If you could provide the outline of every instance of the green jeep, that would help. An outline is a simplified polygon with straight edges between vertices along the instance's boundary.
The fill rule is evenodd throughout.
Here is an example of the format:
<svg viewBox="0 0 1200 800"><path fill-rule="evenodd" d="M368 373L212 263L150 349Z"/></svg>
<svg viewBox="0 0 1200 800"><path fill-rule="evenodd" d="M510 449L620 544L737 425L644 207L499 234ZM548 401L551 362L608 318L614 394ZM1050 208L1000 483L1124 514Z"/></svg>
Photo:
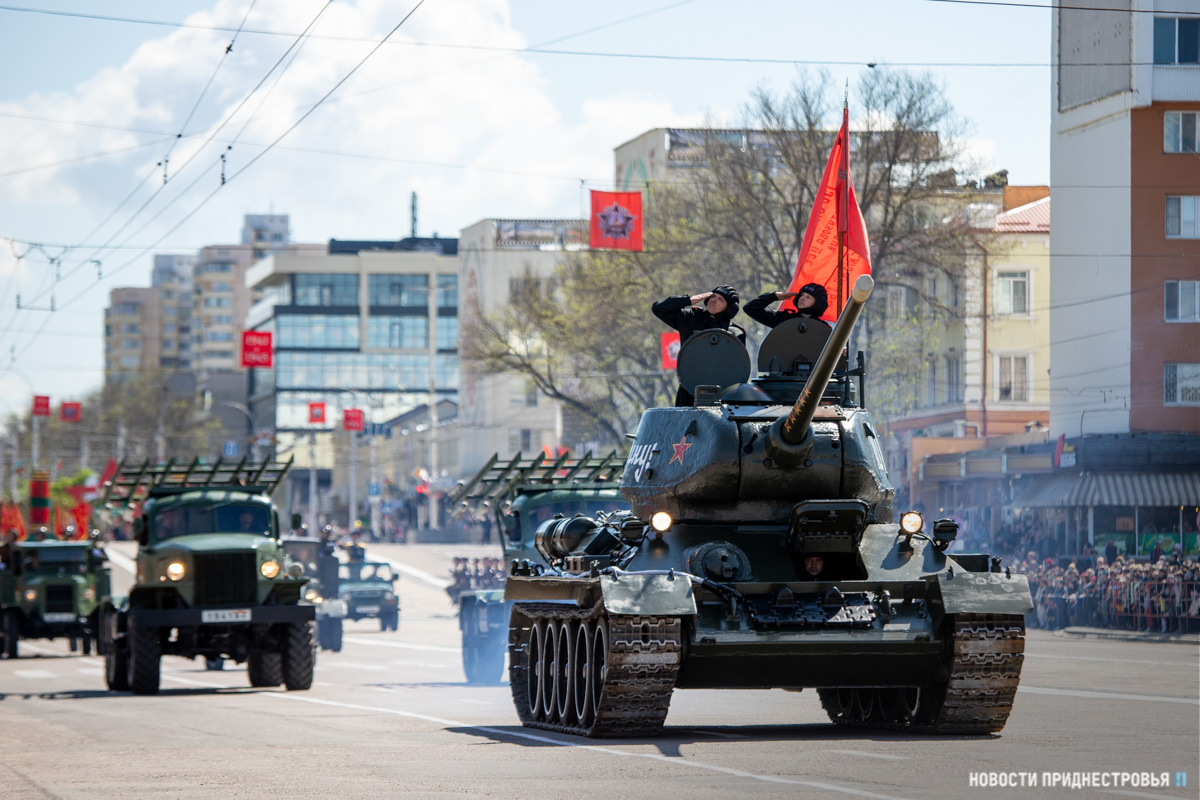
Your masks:
<svg viewBox="0 0 1200 800"><path fill-rule="evenodd" d="M397 630L399 623L399 599L393 586L398 577L390 564L366 561L352 561L339 565L339 597L345 604L345 617L355 621L366 618L379 618L381 631Z"/></svg>
<svg viewBox="0 0 1200 800"><path fill-rule="evenodd" d="M131 690L138 695L158 692L162 654L215 661L224 657L248 665L249 684L258 688L285 685L288 690L305 690L311 687L315 661L314 606L300 602L306 580L301 565L286 563L276 510L269 496L292 464L275 462L201 465L198 459L189 465L122 465L104 498L127 502L144 497L133 531L139 545L134 583L127 598L105 598L101 604L100 652L104 655L106 680L110 690Z"/></svg>
<svg viewBox="0 0 1200 800"><path fill-rule="evenodd" d="M524 460L519 452L511 461L502 461L495 454L474 477L454 489L448 502L464 508L472 506L487 508L501 531L503 554L508 562L530 561L544 563L533 542L538 526L558 515L568 517L580 514L591 516L630 508L616 489L626 462L614 452L604 456L594 456L589 452L580 458L567 454L551 460L542 454ZM459 606L459 625L462 635L462 664L468 683L499 683L504 673L512 601L506 601L504 588L487 588L472 584L470 575L464 583L456 573L456 582L448 591Z"/></svg>
<svg viewBox="0 0 1200 800"><path fill-rule="evenodd" d="M109 571L102 554L91 541L52 541L16 543L15 569L0 571L0 640L8 658L18 658L19 639L49 639L67 637L74 652L82 642L83 655L89 655L98 629L98 600L110 593Z"/></svg>

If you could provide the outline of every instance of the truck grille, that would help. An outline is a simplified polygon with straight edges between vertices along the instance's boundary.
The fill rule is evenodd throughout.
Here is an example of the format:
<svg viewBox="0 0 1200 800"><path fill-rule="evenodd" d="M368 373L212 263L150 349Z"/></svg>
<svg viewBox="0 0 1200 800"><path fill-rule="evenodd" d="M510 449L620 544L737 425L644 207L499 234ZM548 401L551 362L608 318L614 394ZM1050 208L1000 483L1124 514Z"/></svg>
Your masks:
<svg viewBox="0 0 1200 800"><path fill-rule="evenodd" d="M50 613L75 612L74 595L74 584L66 584L54 585L45 585L45 611Z"/></svg>
<svg viewBox="0 0 1200 800"><path fill-rule="evenodd" d="M255 572L256 553L208 554L194 556L195 585L194 604L198 607L252 605L256 600L257 581Z"/></svg>

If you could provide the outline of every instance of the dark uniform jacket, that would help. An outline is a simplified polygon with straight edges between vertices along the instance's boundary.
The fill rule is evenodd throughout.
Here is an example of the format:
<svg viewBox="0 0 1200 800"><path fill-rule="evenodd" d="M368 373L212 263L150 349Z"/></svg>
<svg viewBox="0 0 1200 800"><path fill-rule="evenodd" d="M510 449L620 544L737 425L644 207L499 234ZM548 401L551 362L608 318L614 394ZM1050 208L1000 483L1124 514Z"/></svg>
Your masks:
<svg viewBox="0 0 1200 800"><path fill-rule="evenodd" d="M777 300L773 291L761 295L747 303L743 309L747 316L768 327L773 328L785 321L794 317L803 316L815 319L821 319L809 311L802 311L791 309L769 310L768 306ZM825 325L829 324L821 320Z"/></svg>
<svg viewBox="0 0 1200 800"><path fill-rule="evenodd" d="M653 304L651 312L670 327L679 331L682 345L694 334L702 330L717 328L723 330L730 330L730 319L723 315L719 316L711 314L706 310L692 306L690 296L672 296ZM745 343L745 332L737 332L738 338Z"/></svg>

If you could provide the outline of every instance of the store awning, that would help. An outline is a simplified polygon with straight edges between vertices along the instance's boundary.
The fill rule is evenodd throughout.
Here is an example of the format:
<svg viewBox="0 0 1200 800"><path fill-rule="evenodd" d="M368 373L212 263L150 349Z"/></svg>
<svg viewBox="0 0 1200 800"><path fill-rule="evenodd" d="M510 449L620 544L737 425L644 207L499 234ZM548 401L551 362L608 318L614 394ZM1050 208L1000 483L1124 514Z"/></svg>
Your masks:
<svg viewBox="0 0 1200 800"><path fill-rule="evenodd" d="M1079 473L1038 478L1013 498L1013 507L1137 506L1146 507L1200 506L1200 473Z"/></svg>

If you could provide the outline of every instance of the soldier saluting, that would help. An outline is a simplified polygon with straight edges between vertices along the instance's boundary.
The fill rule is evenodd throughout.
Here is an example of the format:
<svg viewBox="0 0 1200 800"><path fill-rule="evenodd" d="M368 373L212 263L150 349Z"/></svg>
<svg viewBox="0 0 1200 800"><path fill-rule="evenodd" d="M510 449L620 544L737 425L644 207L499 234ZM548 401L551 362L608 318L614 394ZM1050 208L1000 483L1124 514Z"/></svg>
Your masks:
<svg viewBox="0 0 1200 800"><path fill-rule="evenodd" d="M828 297L825 287L815 283L803 285L797 292L767 292L748 302L744 310L747 316L771 328L793 317L807 317L819 320L828 308ZM783 301L794 297L796 309L782 309L775 311L766 308L777 300Z"/></svg>
<svg viewBox="0 0 1200 800"><path fill-rule="evenodd" d="M690 337L701 330L714 329L729 330L731 319L737 314L739 307L739 297L737 291L730 285L720 285L712 291L691 296L672 296L653 304L652 312L670 327L679 331L681 345L687 342ZM676 395L675 406L690 406L694 404L694 395L681 385ZM737 337L744 343L746 334L742 331Z"/></svg>

